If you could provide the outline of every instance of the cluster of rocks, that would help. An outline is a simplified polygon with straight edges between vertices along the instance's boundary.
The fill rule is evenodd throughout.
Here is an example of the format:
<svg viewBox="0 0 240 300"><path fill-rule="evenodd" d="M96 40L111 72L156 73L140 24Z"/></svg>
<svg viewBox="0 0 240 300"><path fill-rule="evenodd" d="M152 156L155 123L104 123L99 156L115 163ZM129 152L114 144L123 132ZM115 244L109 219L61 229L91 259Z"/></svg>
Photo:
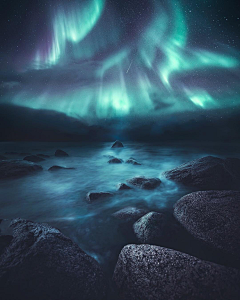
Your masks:
<svg viewBox="0 0 240 300"><path fill-rule="evenodd" d="M119 255L113 275L111 288L120 300L143 300L147 299L158 300L172 300L185 299L192 300L239 299L240 295L240 190L240 159L224 159L207 156L182 165L163 174L168 179L199 190L186 195L176 202L173 214L170 219L165 213L134 207L126 207L114 213L113 217L120 222L126 223L133 233L136 239L136 244L125 245ZM98 263L58 230L46 224L39 224L17 218L11 222L10 227L12 231L11 235L0 235L0 281L1 299L5 300L16 299L59 299L107 299L107 287L108 283ZM202 245L209 247L216 257L229 257L228 263L221 259L217 263L185 253L179 249L176 242L181 229ZM29 162L25 158L24 162L0 160L0 178L14 177L18 174L28 174L42 169L42 167ZM124 183L119 184L118 190L128 190L134 187L142 189L151 190L160 186L161 182L160 178L148 178L141 176L127 180L128 185ZM86 198L90 203L113 196L110 192L89 192ZM122 142L116 141L112 148L123 147ZM53 165L52 171L61 168ZM58 151L58 156L67 156Z"/></svg>

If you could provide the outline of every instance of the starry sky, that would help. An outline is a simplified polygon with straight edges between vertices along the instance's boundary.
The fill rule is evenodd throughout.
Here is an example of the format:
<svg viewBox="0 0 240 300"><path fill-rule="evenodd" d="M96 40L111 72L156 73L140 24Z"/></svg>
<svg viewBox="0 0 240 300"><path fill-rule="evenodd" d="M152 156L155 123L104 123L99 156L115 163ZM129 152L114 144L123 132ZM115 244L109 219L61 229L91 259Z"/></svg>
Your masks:
<svg viewBox="0 0 240 300"><path fill-rule="evenodd" d="M21 108L52 111L62 113L66 116L76 118L90 125L129 120L140 123L153 122L167 122L176 118L187 121L198 115L216 119L236 114L240 107L240 54L240 6L236 1L210 0L50 0L24 0L20 1L10 0L1 0L0 53L0 104Z"/></svg>

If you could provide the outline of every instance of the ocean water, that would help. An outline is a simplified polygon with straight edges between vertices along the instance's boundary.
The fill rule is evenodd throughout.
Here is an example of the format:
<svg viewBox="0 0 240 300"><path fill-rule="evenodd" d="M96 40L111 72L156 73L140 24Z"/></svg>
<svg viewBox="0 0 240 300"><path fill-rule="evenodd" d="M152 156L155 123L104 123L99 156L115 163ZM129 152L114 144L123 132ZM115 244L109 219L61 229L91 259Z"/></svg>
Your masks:
<svg viewBox="0 0 240 300"><path fill-rule="evenodd" d="M129 239L119 228L119 223L111 214L125 207L132 206L144 208L148 211L164 212L168 214L172 213L174 203L184 195L192 191L188 188L183 187L163 178L161 174L165 171L173 168L185 162L208 155L223 157L240 157L240 146L235 144L157 144L125 143L125 148L111 149L111 143L86 144L74 143L0 143L0 153L4 156L5 152L14 151L19 153L26 152L33 154L46 154L51 156L39 164L43 166L43 171L20 179L4 180L0 181L0 218L9 219L19 217L38 222L45 222L60 229L63 233L77 243L80 247L104 266L114 265L120 251L125 244L136 241ZM125 191L117 191L117 185L135 176L157 177L162 180L162 184L155 190L147 191L136 188ZM85 198L88 191L106 191L115 194L110 198L88 203ZM133 156L142 165L138 166L126 164L108 164L108 154L125 160ZM49 172L48 168L54 165L77 168L73 170L60 170L56 172ZM62 149L68 153L69 157L60 158L54 157L55 149ZM17 159L22 160L24 156L16 155L6 155L11 159Z"/></svg>

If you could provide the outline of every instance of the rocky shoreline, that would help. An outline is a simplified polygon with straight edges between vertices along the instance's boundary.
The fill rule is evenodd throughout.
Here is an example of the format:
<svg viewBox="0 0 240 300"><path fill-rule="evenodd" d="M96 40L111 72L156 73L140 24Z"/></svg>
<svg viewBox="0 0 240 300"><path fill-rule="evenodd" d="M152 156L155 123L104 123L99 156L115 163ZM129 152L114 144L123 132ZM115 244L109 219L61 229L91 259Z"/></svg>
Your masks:
<svg viewBox="0 0 240 300"><path fill-rule="evenodd" d="M240 172L240 159L224 159L208 156L184 164L174 169L164 172L162 176L179 184L193 187L196 191L176 200L172 216L168 216L165 212L149 211L136 207L127 206L112 215L121 228L132 235L133 241L123 247L111 275L107 274L96 260L87 254L76 244L54 227L22 219L4 220L0 220L0 280L1 300L22 299L56 300L67 299L109 299L130 300L163 299L178 300L239 299L240 295ZM5 154L0 159L0 180L8 180L43 171L43 167L35 164L49 157L41 155L27 155L28 159L18 160L6 159ZM137 189L144 189L150 192L161 185L161 179L140 176L130 179L126 178L126 183L121 183L116 191L107 191L89 192L85 198L90 205L111 199L112 194ZM61 150L57 150L54 156L68 159L69 155ZM76 168L70 165L67 167L53 166L51 170L58 171ZM138 168L139 162L130 157L132 168ZM121 142L116 141L112 148L125 148ZM196 249L190 247L192 240L197 245Z"/></svg>

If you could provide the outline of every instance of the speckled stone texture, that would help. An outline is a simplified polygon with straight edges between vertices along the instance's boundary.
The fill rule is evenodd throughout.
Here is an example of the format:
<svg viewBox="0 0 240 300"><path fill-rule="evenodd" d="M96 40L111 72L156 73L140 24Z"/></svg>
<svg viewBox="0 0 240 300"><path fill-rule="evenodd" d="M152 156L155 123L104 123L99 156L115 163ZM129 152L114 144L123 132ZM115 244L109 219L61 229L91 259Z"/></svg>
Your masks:
<svg viewBox="0 0 240 300"><path fill-rule="evenodd" d="M231 158L223 159L211 156L207 156L202 158L191 161L171 170L164 172L163 174L166 178L185 185L194 187L200 190L215 190L236 189L240 189L240 159L235 158Z"/></svg>
<svg viewBox="0 0 240 300"><path fill-rule="evenodd" d="M4 251L0 258L0 280L1 300L18 300L22 299L33 300L55 300L104 299L105 295L105 286L102 272L98 263L91 257L85 253L74 243L68 238L63 235L60 231L45 224L39 224L24 220L17 219L12 222L13 234L13 238L10 244Z"/></svg>
<svg viewBox="0 0 240 300"><path fill-rule="evenodd" d="M146 245L128 245L123 248L120 254L114 273L113 280L121 296L121 299L128 300L207 300L235 300L239 299L240 293L240 271L225 267L212 263L200 260L187 254L162 247L144 244Z"/></svg>
<svg viewBox="0 0 240 300"><path fill-rule="evenodd" d="M179 222L195 237L207 243L213 247L235 257L238 260L240 260L240 192L236 191L201 191L199 192L192 193L183 197L175 204L174 211L174 215Z"/></svg>

